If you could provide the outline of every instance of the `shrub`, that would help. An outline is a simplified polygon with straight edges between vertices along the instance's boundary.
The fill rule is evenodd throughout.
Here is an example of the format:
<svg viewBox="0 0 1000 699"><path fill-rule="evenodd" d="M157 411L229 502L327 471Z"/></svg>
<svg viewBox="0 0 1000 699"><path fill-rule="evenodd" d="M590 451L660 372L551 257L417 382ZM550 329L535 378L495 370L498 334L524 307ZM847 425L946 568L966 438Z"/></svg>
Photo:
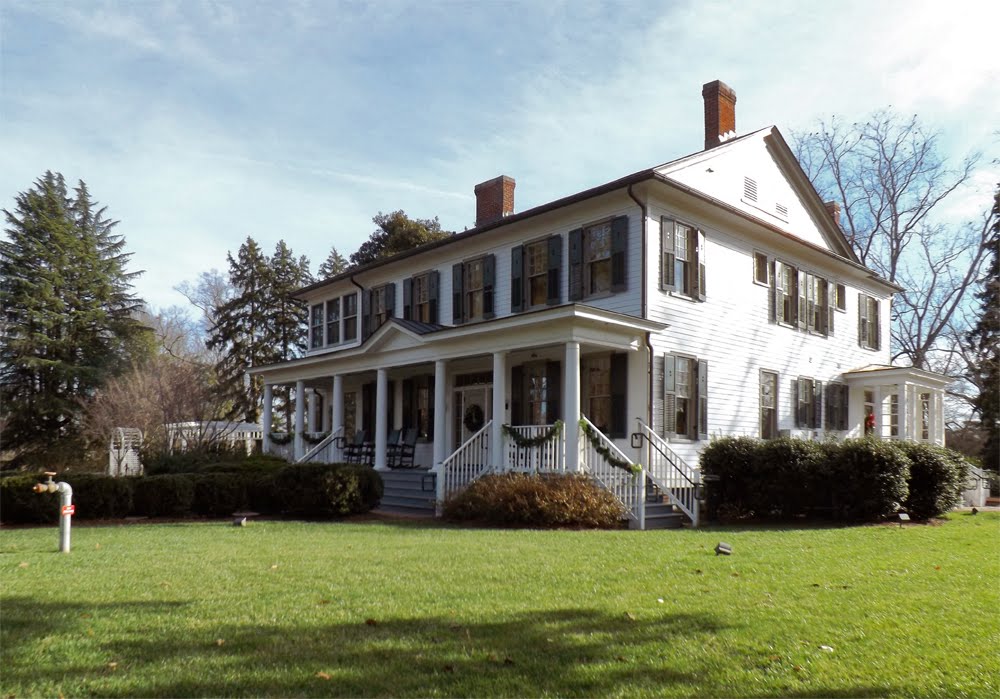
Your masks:
<svg viewBox="0 0 1000 699"><path fill-rule="evenodd" d="M752 509L748 504L747 494L755 487L755 461L757 452L762 444L761 440L748 437L726 437L712 440L702 452L700 459L701 469L705 477L707 500L706 506L708 519L714 519L721 516L726 512L748 512Z"/></svg>
<svg viewBox="0 0 1000 699"><path fill-rule="evenodd" d="M244 453L231 450L196 450L183 453L143 455L144 471L147 475L158 475L188 473L219 473L239 471L273 472L287 465L286 461L276 456L255 454L248 456Z"/></svg>
<svg viewBox="0 0 1000 699"><path fill-rule="evenodd" d="M191 476L193 487L192 511L196 514L210 516L228 516L235 512L249 509L249 501L247 489L249 479L242 474L228 473L209 473Z"/></svg>
<svg viewBox="0 0 1000 699"><path fill-rule="evenodd" d="M194 486L192 477L181 474L167 474L169 475L143 476L135 478L134 497L134 511L135 515L154 516L183 516L191 514L194 496Z"/></svg>
<svg viewBox="0 0 1000 699"><path fill-rule="evenodd" d="M273 476L273 486L276 500L282 510L292 514L313 517L341 516L366 512L375 506L382 497L383 487L380 476L369 466L341 464L295 464L281 469Z"/></svg>
<svg viewBox="0 0 1000 699"><path fill-rule="evenodd" d="M513 526L552 527L619 528L626 517L626 511L615 496L585 476L572 474L562 475L534 475L514 473L487 475L474 482L467 488L444 503L444 516L449 519Z"/></svg>
<svg viewBox="0 0 1000 699"><path fill-rule="evenodd" d="M824 454L818 442L785 438L760 442L754 455L753 466L754 479L750 485L749 494L752 498L750 508L760 514L789 517L805 513L819 506L818 495L823 491L819 484L825 469L820 468Z"/></svg>
<svg viewBox="0 0 1000 699"><path fill-rule="evenodd" d="M907 482L910 474L910 462L902 448L895 442L866 438L845 440L829 451L829 472L826 481L835 516L851 520L871 521L886 517L898 511L907 498L908 492Z"/></svg>
<svg viewBox="0 0 1000 699"><path fill-rule="evenodd" d="M17 475L0 479L0 520L10 524L39 523L53 523L58 521L58 497L54 494L38 494L30 490L35 484L44 480L41 476L29 475Z"/></svg>
<svg viewBox="0 0 1000 699"><path fill-rule="evenodd" d="M133 505L134 478L117 478L104 475L90 474L82 474L76 475L68 474L63 478L73 489L73 502L77 505L75 516L81 519L93 519L116 518L127 516L132 511Z"/></svg>
<svg viewBox="0 0 1000 699"><path fill-rule="evenodd" d="M910 460L909 494L904 506L912 518L925 519L942 515L960 503L962 499L962 492L968 477L968 464L960 454L944 448L925 444L902 442L900 446Z"/></svg>

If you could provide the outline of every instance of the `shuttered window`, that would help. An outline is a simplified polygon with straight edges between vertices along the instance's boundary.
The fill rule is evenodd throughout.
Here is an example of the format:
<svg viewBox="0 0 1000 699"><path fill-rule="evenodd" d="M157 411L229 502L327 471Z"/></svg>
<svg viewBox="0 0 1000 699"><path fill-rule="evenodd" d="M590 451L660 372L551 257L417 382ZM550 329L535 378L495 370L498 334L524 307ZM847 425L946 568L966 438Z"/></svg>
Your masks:
<svg viewBox="0 0 1000 699"><path fill-rule="evenodd" d="M796 398L795 424L797 428L817 429L821 426L820 422L822 387L822 383L811 378L800 377L793 381L793 394Z"/></svg>
<svg viewBox="0 0 1000 699"><path fill-rule="evenodd" d="M434 375L422 375L402 381L403 413L402 429L416 428L420 439L429 440L433 438L434 415L433 411L434 401Z"/></svg>
<svg viewBox="0 0 1000 699"><path fill-rule="evenodd" d="M343 329L343 340L346 342L355 340L357 337L357 319L358 315L357 298L357 294L353 293L342 297Z"/></svg>
<svg viewBox="0 0 1000 699"><path fill-rule="evenodd" d="M661 220L661 290L681 294L703 302L706 297L705 237L703 232L689 225L664 217Z"/></svg>
<svg viewBox="0 0 1000 699"><path fill-rule="evenodd" d="M311 307L310 336L310 348L315 349L323 346L324 311L323 304L316 304Z"/></svg>
<svg viewBox="0 0 1000 699"><path fill-rule="evenodd" d="M403 318L427 323L436 324L438 319L439 272L434 270L403 281Z"/></svg>
<svg viewBox="0 0 1000 699"><path fill-rule="evenodd" d="M621 216L608 221L573 230L569 234L569 300L573 301L627 290L628 216Z"/></svg>
<svg viewBox="0 0 1000 699"><path fill-rule="evenodd" d="M334 345L340 343L340 314L341 298L326 301L326 341L327 345Z"/></svg>
<svg viewBox="0 0 1000 699"><path fill-rule="evenodd" d="M859 327L858 334L860 347L875 350L880 350L880 308L878 299L859 293Z"/></svg>
<svg viewBox="0 0 1000 699"><path fill-rule="evenodd" d="M775 260L771 288L771 321L804 331L828 336L833 334L836 286L822 277L805 271L787 263Z"/></svg>
<svg viewBox="0 0 1000 699"><path fill-rule="evenodd" d="M772 439L778 437L778 374L770 371L760 371L760 438L765 439Z"/></svg>
<svg viewBox="0 0 1000 699"><path fill-rule="evenodd" d="M848 423L848 385L839 383L828 383L825 388L825 414L824 425L826 430L846 430Z"/></svg>
<svg viewBox="0 0 1000 699"><path fill-rule="evenodd" d="M685 356L666 354L665 358L664 371L664 436L694 439L708 439L708 374L707 361Z"/></svg>

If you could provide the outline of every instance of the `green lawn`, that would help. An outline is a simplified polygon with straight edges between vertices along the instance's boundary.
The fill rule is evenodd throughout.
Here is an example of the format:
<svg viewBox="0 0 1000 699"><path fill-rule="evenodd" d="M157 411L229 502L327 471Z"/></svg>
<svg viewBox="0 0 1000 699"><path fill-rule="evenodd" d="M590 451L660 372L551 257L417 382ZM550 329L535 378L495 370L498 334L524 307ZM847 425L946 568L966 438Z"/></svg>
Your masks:
<svg viewBox="0 0 1000 699"><path fill-rule="evenodd" d="M1000 696L1000 518L995 513L957 514L942 526L822 528L744 528L657 532L554 532L456 529L432 524L256 522L242 529L219 523L75 527L72 554L58 554L56 528L0 530L0 697L16 696L614 696L885 696ZM711 548L721 539L734 545L732 557L716 557Z"/></svg>

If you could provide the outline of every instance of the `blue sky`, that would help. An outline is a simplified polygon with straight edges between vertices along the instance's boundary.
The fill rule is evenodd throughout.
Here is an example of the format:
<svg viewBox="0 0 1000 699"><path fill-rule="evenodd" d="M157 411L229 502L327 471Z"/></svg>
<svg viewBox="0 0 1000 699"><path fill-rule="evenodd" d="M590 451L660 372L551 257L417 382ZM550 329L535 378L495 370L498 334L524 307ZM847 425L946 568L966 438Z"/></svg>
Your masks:
<svg viewBox="0 0 1000 699"><path fill-rule="evenodd" d="M172 287L213 267L226 269L225 255L250 235L269 250L282 238L317 266L334 244L346 256L371 234L375 213L403 208L411 217L439 217L446 230L473 226L475 184L504 173L517 179L516 208L522 210L697 150L703 145L701 84L720 78L736 90L738 133L776 123L787 137L835 114L853 121L887 105L940 131L944 152L955 162L972 148L985 154L973 181L950 202L946 214L960 221L986 209L1000 175L1000 63L994 47L1000 11L996 3L907 1L625 2L308 2L93 2L0 0L0 208L13 208L13 198L49 168L85 182L121 225L135 268L145 270L136 291L156 308L187 303Z"/></svg>

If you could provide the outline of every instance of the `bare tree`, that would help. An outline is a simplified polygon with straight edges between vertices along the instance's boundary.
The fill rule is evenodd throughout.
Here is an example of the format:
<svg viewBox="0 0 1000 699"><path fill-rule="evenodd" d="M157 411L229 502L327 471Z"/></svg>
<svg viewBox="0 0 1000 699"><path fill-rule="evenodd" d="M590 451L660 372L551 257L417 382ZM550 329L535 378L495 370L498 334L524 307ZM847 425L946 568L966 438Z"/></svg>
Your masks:
<svg viewBox="0 0 1000 699"><path fill-rule="evenodd" d="M214 267L210 270L201 273L194 282L184 281L173 288L184 296L191 304L201 311L202 317L202 327L205 334L215 323L216 310L232 298L234 291L226 275Z"/></svg>
<svg viewBox="0 0 1000 699"><path fill-rule="evenodd" d="M925 131L916 115L907 119L885 109L872 115L866 122L848 124L835 117L829 123L820 122L817 132L794 134L796 155L822 198L842 203L842 230L862 263L905 289L895 298L892 309L891 346L894 361L904 357L914 366L959 375L964 368L955 341L967 328L964 312L984 262L991 214L987 213L981 221L958 224L945 220L942 203L969 179L979 161L979 154L969 155L953 170L939 152L937 133Z"/></svg>

